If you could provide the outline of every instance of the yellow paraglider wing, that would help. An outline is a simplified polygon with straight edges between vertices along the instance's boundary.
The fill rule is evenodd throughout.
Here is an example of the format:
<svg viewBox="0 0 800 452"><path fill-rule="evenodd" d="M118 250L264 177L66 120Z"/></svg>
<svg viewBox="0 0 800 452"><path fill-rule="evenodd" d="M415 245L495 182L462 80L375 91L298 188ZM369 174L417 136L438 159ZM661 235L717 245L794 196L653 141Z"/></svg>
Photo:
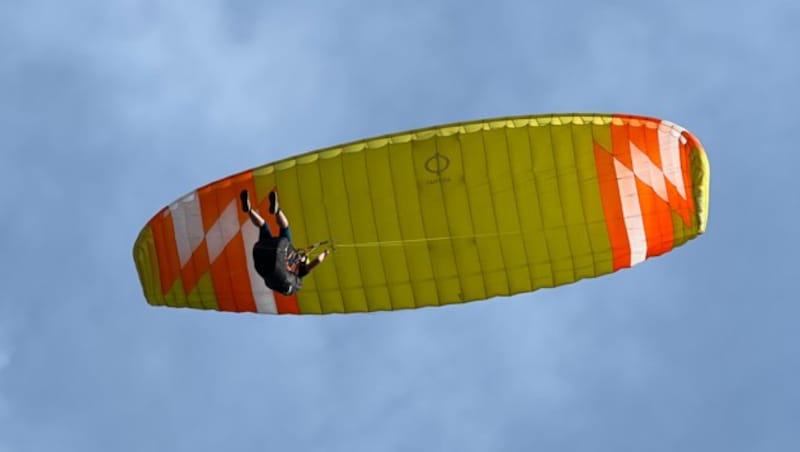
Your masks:
<svg viewBox="0 0 800 452"><path fill-rule="evenodd" d="M709 168L703 147L691 133L672 123L653 118L620 115L580 114L505 118L456 124L390 135L308 153L231 176L191 192L157 213L141 232L134 246L134 257L147 301L154 305L242 312L312 314L378 311L454 304L553 287L617 271L673 249L705 231L708 211ZM330 239L336 251L304 280L302 291L289 297L270 291L254 269L251 250L259 234L237 204L240 190L250 190L255 206L277 234L275 220L267 213L267 195L278 186L282 211L288 216L296 247Z"/></svg>

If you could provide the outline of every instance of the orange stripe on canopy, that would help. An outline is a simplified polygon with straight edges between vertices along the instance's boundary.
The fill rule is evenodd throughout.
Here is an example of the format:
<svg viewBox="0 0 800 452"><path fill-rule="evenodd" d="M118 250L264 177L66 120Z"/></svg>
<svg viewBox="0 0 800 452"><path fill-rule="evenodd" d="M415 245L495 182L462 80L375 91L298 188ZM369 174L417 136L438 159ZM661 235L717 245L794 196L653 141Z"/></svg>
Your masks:
<svg viewBox="0 0 800 452"><path fill-rule="evenodd" d="M274 293L277 310L279 314L300 314L299 306L296 294L291 295L287 296L282 294L278 292L272 292Z"/></svg>
<svg viewBox="0 0 800 452"><path fill-rule="evenodd" d="M215 293L219 309L227 311L240 312L243 310L238 307L234 298L233 289L233 284L229 275L226 260L222 254L213 262L209 263L210 271ZM205 235L212 228L214 224L219 218L225 205L220 206L228 197L232 199L220 185L216 185L213 189L209 186L201 188L197 192L202 214L203 228ZM199 247L207 254L207 246L205 243Z"/></svg>
<svg viewBox="0 0 800 452"><path fill-rule="evenodd" d="M595 142L594 151L598 177L602 198L602 202L612 250L614 271L623 268L630 267L631 253L627 231L624 220L613 156Z"/></svg>
<svg viewBox="0 0 800 452"><path fill-rule="evenodd" d="M239 193L245 189L252 193L254 192L254 185L252 179L252 173L248 172L232 178L232 185L225 190L231 199L226 205L233 201L237 215L237 223L238 229L235 235L226 246L223 255L232 284L232 292L236 306L243 311L256 312L256 305L252 290L249 272L247 267L248 263L245 251L244 241L241 231L241 225L249 220L247 214L243 212L240 206Z"/></svg>
<svg viewBox="0 0 800 452"><path fill-rule="evenodd" d="M660 152L658 142L657 129L646 127L643 122L637 127L630 127L631 142L649 159L653 166L649 167L650 171L637 176L637 190L647 238L647 257L659 255L671 249L673 241L673 230L671 216L668 202L657 193L656 187L666 189L666 182L660 162ZM666 190L661 195L667 196Z"/></svg>
<svg viewBox="0 0 800 452"><path fill-rule="evenodd" d="M180 267L178 253L173 231L173 221L168 209L165 208L154 217L151 220L149 224L153 233L153 237L156 250L162 294L167 294L174 284L178 277Z"/></svg>

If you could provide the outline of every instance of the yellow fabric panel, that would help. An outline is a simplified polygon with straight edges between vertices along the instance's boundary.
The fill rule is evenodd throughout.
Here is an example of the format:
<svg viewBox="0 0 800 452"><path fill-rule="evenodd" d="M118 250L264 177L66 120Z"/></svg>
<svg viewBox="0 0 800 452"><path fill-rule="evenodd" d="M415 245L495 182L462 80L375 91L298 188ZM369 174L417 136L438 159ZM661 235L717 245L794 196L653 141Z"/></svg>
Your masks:
<svg viewBox="0 0 800 452"><path fill-rule="evenodd" d="M218 309L217 301L209 295L214 293L212 280L210 273L205 273L200 278L197 284L190 294L186 295L186 306L197 309ZM183 290L182 287L178 293L183 294Z"/></svg>
<svg viewBox="0 0 800 452"><path fill-rule="evenodd" d="M271 165L256 169L253 172L256 196L253 204L256 205L266 198L276 184L275 175L275 169L274 165Z"/></svg>
<svg viewBox="0 0 800 452"><path fill-rule="evenodd" d="M535 180L533 174L533 157L531 151L531 144L527 123L522 126L508 129L507 139L511 173L513 180L513 189L516 196L517 208L519 219L519 227L524 244L525 258L528 263L528 272L532 288L552 286L553 276L548 248L544 233L543 224L542 207L536 192Z"/></svg>
<svg viewBox="0 0 800 452"><path fill-rule="evenodd" d="M414 307L413 291L409 282L409 271L404 247L399 245L402 239L400 225L397 219L398 205L393 178L393 174L389 156L389 147L384 143L364 153L369 188L369 194L375 227L376 242L384 244L376 248L380 256L381 265L387 287L385 297L378 298L369 308L388 306L393 309L410 308Z"/></svg>
<svg viewBox="0 0 800 452"><path fill-rule="evenodd" d="M553 148L553 152L560 204L563 214L563 219L566 230L571 263L571 281L594 275L593 264L593 259L582 206L582 202L575 160L575 148L573 144L571 123L560 119L557 124L551 125L550 131Z"/></svg>
<svg viewBox="0 0 800 452"><path fill-rule="evenodd" d="M327 217L331 236L338 242L347 243L354 243L355 239L351 220L352 214L346 188L343 164L341 157L320 160L320 167L324 188L324 195ZM367 307L363 289L363 284L358 253L355 248L343 249L334 257L338 284L342 304L341 308L346 312L366 311ZM338 306L328 306L323 299L323 312L338 312ZM293 210L286 210L290 215Z"/></svg>
<svg viewBox="0 0 800 452"><path fill-rule="evenodd" d="M678 213L673 212L671 216L673 226L674 236L674 246L679 246L683 244L691 238L692 233L691 229L684 225L683 221Z"/></svg>
<svg viewBox="0 0 800 452"><path fill-rule="evenodd" d="M365 152L355 151L342 154L342 169L344 173L345 191L348 201L350 226L354 243L375 243L379 242L369 180L369 171L366 165ZM359 310L387 310L391 308L384 263L379 247L375 246L354 248L357 267L353 269L358 271L360 287L353 287L363 292L359 295L363 300L363 307L359 305Z"/></svg>
<svg viewBox="0 0 800 452"><path fill-rule="evenodd" d="M697 226L695 234L702 234L705 230L707 226L709 210L710 190L710 172L708 158L701 146L692 150L691 157L691 161L693 185L695 191L694 195L696 200L697 208Z"/></svg>
<svg viewBox="0 0 800 452"><path fill-rule="evenodd" d="M448 135L437 138L437 147L440 155L434 154L434 159L425 161L426 185L429 189L440 188L442 203L441 211L445 214L448 225L447 230L451 238L451 249L445 248L447 241L436 241L442 251L450 251L449 257L451 261L446 263L448 272L446 276L457 291L451 290L451 298L448 299L446 293L441 296L443 304L481 297L485 292L479 252L474 240L473 213L470 207L469 192L463 189L463 182L465 177L464 166L458 135ZM440 179L447 182L440 183Z"/></svg>
<svg viewBox="0 0 800 452"><path fill-rule="evenodd" d="M477 264L479 268L484 287L483 293L478 294L482 298L507 292L508 282L504 269L501 244L498 235L487 170L487 160L482 131L466 133L461 139L464 176L464 182L469 202L470 216L473 228L474 239L478 257Z"/></svg>
<svg viewBox="0 0 800 452"><path fill-rule="evenodd" d="M417 307L438 305L438 296L435 283L432 276L433 272L431 261L422 218L420 214L418 188L411 151L411 141L406 141L390 144L388 151L397 208L396 217L399 224L401 237L403 241L400 245L404 250L410 284L413 295L413 305Z"/></svg>
<svg viewBox="0 0 800 452"><path fill-rule="evenodd" d="M182 280L178 278L168 292L164 296L164 305L172 307L186 307L191 305L186 303L186 297L184 289Z"/></svg>
<svg viewBox="0 0 800 452"><path fill-rule="evenodd" d="M517 211L516 196L513 177L510 177L511 171L510 161L506 136L507 128L502 128L483 131L487 167L488 191L492 199L478 215L485 215L493 217L495 224L495 230L498 235L503 269L507 278L507 287L497 294L508 294L531 290L531 279L526 265L527 261L520 226L519 215Z"/></svg>
<svg viewBox="0 0 800 452"><path fill-rule="evenodd" d="M299 189L300 202L303 207L303 218L302 227L309 242L300 242L295 239L296 243L311 243L326 239L330 236L325 209L325 201L323 197L323 185L327 183L321 178L319 164L300 164L297 169L297 176L300 180ZM303 285L307 290L307 295L298 299L301 312L319 314L324 312L322 307L325 299L333 312L343 312L343 304L338 289L338 284L334 266L324 266L315 271L313 278L306 278ZM290 226L299 233L301 228L290 222Z"/></svg>
<svg viewBox="0 0 800 452"><path fill-rule="evenodd" d="M566 227L565 215L562 206L558 171L553 149L553 142L550 127L533 127L529 129L532 146L533 164L534 188L543 217L543 238L547 245L551 269L553 276L552 286L560 285L574 281L573 259Z"/></svg>
<svg viewBox="0 0 800 452"><path fill-rule="evenodd" d="M448 219L441 185L437 182L441 176L436 173L437 166L442 167L445 158L456 159L451 150L437 153L437 140L435 138L415 143L412 153L415 172L415 179L420 182L418 186L417 212L415 214L420 218L424 231L420 239L427 238L429 264L426 266L432 270L425 278L433 283L437 293L436 299L438 304L458 301L460 292L453 242ZM438 159L439 163L433 162L429 159ZM416 200L408 200L413 204Z"/></svg>
<svg viewBox="0 0 800 452"><path fill-rule="evenodd" d="M583 211L583 220L589 239L587 251L587 268L582 271L578 268L579 277L589 277L611 272L613 268L613 260L610 250L610 244L602 204L601 194L598 188L596 165L594 157L594 143L596 138L593 134L594 126L588 121L580 119L572 124L573 149Z"/></svg>
<svg viewBox="0 0 800 452"><path fill-rule="evenodd" d="M154 242L153 231L148 225L141 231L137 241L137 246L134 247L134 259L141 284L145 293L146 298L151 305L164 305L165 301L160 289L160 280L158 262Z"/></svg>

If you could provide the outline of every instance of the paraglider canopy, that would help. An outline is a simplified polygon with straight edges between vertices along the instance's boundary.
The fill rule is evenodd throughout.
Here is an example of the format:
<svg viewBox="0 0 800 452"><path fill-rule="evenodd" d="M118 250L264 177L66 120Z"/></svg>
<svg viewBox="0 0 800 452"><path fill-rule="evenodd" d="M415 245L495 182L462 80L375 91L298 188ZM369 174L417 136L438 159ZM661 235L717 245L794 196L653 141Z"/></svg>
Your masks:
<svg viewBox="0 0 800 452"><path fill-rule="evenodd" d="M709 167L701 142L680 126L654 118L627 115L575 114L503 118L453 124L388 135L315 151L239 173L194 190L158 212L146 225L134 244L134 257L146 299L154 305L244 312L310 314L361 312L446 305L510 295L563 285L617 271L671 250L704 232L708 213ZM287 295L268 289L253 262L252 250L259 234L236 203L242 189L253 194L254 209L265 212L268 192L275 186L280 188L282 209L291 214L295 245L330 240L337 250L327 263L303 280L302 289ZM276 221L267 214L268 225L277 234Z"/></svg>

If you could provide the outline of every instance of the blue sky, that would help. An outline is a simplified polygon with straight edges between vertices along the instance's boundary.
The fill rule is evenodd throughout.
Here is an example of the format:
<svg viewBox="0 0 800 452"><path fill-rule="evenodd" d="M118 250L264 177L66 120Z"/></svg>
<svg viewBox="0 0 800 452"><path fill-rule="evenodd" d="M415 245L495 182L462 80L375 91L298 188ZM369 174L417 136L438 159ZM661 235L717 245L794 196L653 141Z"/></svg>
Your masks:
<svg viewBox="0 0 800 452"><path fill-rule="evenodd" d="M792 0L639 2L419 1L307 1L285 2L35 0L0 4L0 224L2 292L0 296L0 451L301 450L340 451L481 450L706 451L796 450L800 447L799 298L796 293L800 199L796 123L800 113L800 4ZM130 253L135 236L154 212L187 191L220 177L297 153L373 135L448 122L507 115L575 111L629 112L667 118L692 130L706 146L712 169L710 222L707 234L670 254L624 272L558 289L464 306L373 315L277 317L151 308L143 299Z"/></svg>

